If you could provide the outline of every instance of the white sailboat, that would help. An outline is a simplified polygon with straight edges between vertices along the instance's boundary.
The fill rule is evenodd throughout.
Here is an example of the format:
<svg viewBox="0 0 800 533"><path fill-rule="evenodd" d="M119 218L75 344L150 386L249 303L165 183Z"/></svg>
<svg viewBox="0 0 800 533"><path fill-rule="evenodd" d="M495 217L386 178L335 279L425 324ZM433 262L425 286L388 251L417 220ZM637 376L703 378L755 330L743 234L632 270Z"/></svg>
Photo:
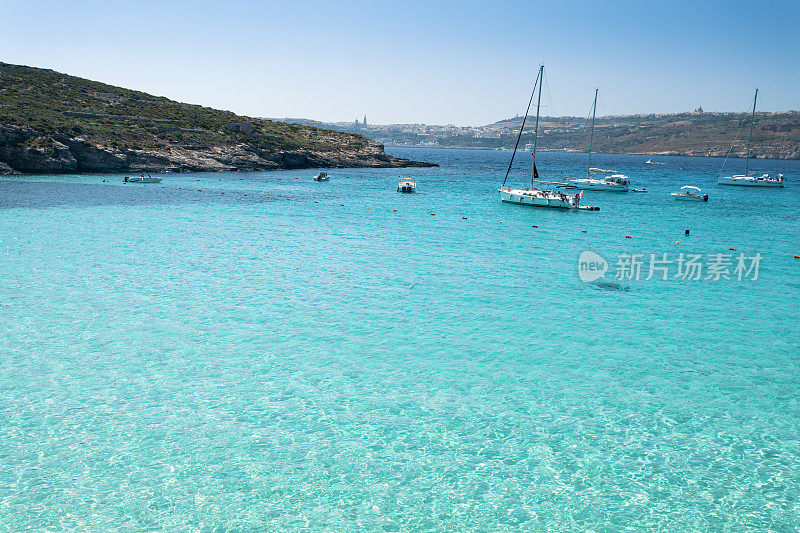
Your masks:
<svg viewBox="0 0 800 533"><path fill-rule="evenodd" d="M595 121L598 90L596 87L592 111L592 117L590 139L589 147L587 155L587 173L585 178L574 179L568 180L567 188L574 188L582 190L593 190L615 192L629 192L630 179L626 176L615 171L610 171L591 167L591 154L593 142L593 136ZM606 176L600 177L592 177L593 172L595 174L607 174Z"/></svg>
<svg viewBox="0 0 800 533"><path fill-rule="evenodd" d="M590 210L598 210L599 208L579 205L583 195L583 191L577 194L568 194L561 191L535 187L533 182L546 183L539 179L538 171L536 165L536 150L538 138L538 127L541 103L542 84L545 66L541 65L522 124L502 187L499 190L501 201L529 206L555 208L571 210L575 209ZM538 86L538 94L536 120L534 132L534 141L531 148L533 159L531 182L530 188L512 188L505 185L512 167L515 154L516 154L531 104Z"/></svg>
<svg viewBox="0 0 800 533"><path fill-rule="evenodd" d="M750 157L753 127L755 122L755 112L757 103L758 89L756 89L753 102L747 151L745 171L743 175L736 175L724 177L721 174L725 164L724 161L718 179L718 184L723 185L745 186L752 187L785 187L786 179L782 174L772 175L766 172L760 176L753 176L749 175L749 161ZM725 160L727 162L727 155Z"/></svg>

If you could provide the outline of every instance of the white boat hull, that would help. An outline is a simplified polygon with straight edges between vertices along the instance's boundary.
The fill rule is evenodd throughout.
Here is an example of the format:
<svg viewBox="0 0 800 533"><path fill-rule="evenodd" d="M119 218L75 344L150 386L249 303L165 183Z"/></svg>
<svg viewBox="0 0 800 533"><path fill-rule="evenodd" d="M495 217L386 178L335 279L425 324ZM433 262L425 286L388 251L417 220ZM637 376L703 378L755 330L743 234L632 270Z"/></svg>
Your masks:
<svg viewBox="0 0 800 533"><path fill-rule="evenodd" d="M628 187L616 184L598 183L586 182L571 181L567 187L582 190L594 190L598 191L621 192L628 192Z"/></svg>
<svg viewBox="0 0 800 533"><path fill-rule="evenodd" d="M699 195L676 193L671 193L671 195L675 200L684 201L700 202L704 202L708 200L708 196L706 195L701 196Z"/></svg>
<svg viewBox="0 0 800 533"><path fill-rule="evenodd" d="M719 177L718 184L723 185L745 186L752 187L785 187L785 181L782 177L778 178L764 177L767 175L759 177L749 176L741 176Z"/></svg>
<svg viewBox="0 0 800 533"><path fill-rule="evenodd" d="M160 183L163 178L145 177L129 177L124 180L125 183Z"/></svg>
<svg viewBox="0 0 800 533"><path fill-rule="evenodd" d="M543 207L563 209L577 209L580 201L575 199L575 195L560 195L547 191L542 191L527 189L516 189L504 188L499 190L501 200L505 202L537 207Z"/></svg>

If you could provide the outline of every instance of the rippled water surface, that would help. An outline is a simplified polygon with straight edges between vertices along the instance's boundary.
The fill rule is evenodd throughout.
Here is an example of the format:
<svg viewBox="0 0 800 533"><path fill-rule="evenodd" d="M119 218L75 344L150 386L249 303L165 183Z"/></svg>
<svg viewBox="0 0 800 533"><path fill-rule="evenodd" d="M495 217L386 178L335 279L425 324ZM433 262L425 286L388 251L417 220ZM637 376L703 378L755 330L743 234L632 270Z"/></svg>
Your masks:
<svg viewBox="0 0 800 533"><path fill-rule="evenodd" d="M664 157L647 166L645 156L596 156L592 164L621 170L649 192L623 195L588 193L583 202L601 207L596 213L556 212L502 204L497 195L509 152L390 149L393 154L441 163L439 169L333 170L330 183L313 183L311 171L170 175L159 185L122 185L120 176L17 176L0 178L0 529L377 530L538 530L542 529L793 530L800 528L800 259L800 163L757 160L755 167L786 172L791 186L783 190L718 187L718 159ZM691 280L647 278L650 253L675 259L681 254L762 255L758 279ZM578 277L578 256L590 249L610 264L605 279L586 284ZM644 257L641 280L615 279L616 260L625 253ZM683 184L699 185L711 197L707 205L676 202L667 195ZM568 153L540 155L543 178L558 176L571 162ZM418 194L395 194L398 179L415 178ZM525 177L529 156L521 156L515 184Z"/></svg>

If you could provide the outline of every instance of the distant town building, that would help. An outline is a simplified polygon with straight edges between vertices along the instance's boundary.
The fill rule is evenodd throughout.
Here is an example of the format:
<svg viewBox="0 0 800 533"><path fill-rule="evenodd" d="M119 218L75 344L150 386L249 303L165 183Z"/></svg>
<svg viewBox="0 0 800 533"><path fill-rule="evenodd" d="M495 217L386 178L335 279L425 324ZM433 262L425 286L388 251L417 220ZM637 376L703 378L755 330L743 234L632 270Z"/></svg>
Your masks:
<svg viewBox="0 0 800 533"><path fill-rule="evenodd" d="M704 111L702 107L703 106L697 106L699 107L694 110L694 113L703 113Z"/></svg>
<svg viewBox="0 0 800 533"><path fill-rule="evenodd" d="M363 124L364 127L368 126L367 125L367 119L366 115L364 115Z"/></svg>

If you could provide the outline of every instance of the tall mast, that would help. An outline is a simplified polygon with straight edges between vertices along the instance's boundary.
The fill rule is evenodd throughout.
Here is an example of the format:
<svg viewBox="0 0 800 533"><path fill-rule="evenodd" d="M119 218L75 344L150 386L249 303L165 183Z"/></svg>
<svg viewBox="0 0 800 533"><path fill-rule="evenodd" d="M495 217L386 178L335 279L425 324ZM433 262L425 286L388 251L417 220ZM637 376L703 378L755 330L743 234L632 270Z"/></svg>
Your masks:
<svg viewBox="0 0 800 533"><path fill-rule="evenodd" d="M593 134L595 122L596 109L598 90L596 87L593 106L592 115L591 129L590 138L590 142L587 157L587 177L589 176L590 170L590 160L593 142Z"/></svg>
<svg viewBox="0 0 800 533"><path fill-rule="evenodd" d="M522 122L515 145L503 183L504 187L513 165L515 155L517 151L520 141L532 103L532 101L536 93L537 84L541 84L541 68L540 71L536 78L526 111L524 116Z"/></svg>
<svg viewBox="0 0 800 533"><path fill-rule="evenodd" d="M756 89L754 99L751 120L750 130L747 149L746 162L745 176L747 176L749 171L749 161L751 145L753 128L754 123L755 119L755 113L757 101L758 89Z"/></svg>
<svg viewBox="0 0 800 533"><path fill-rule="evenodd" d="M537 102L537 110L534 134L533 157L533 164L531 180L531 189L533 189L533 185L535 173L535 159L538 137L538 127L540 112L540 107L542 91L543 79L543 75L544 65L541 65L539 72L539 90Z"/></svg>

